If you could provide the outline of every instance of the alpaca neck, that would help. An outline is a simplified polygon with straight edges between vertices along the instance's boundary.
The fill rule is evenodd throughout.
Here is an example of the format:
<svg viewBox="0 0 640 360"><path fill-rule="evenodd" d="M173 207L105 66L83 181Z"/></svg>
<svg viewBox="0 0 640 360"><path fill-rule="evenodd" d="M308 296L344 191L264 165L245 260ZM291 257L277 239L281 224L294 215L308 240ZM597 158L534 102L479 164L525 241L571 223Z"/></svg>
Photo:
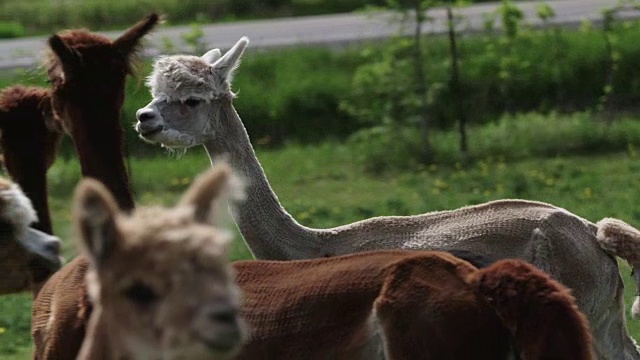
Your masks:
<svg viewBox="0 0 640 360"><path fill-rule="evenodd" d="M80 162L82 176L87 177L92 177L102 182L112 193L121 209L128 211L134 209L134 204L128 176L124 162L123 147L123 132L117 114L107 115L102 114L97 120L95 116L81 116L80 122L92 119L92 128L77 129L72 135L74 143Z"/></svg>
<svg viewBox="0 0 640 360"><path fill-rule="evenodd" d="M31 225L32 227L49 234L53 234L52 226L49 209L47 192L46 165L44 159L40 158L42 154L38 154L31 152L24 152L21 154L10 154L5 149L5 164L9 173L14 181L19 185L25 194L31 201L38 218L37 222ZM18 159L13 157L17 155ZM26 166L23 165L30 164Z"/></svg>
<svg viewBox="0 0 640 360"><path fill-rule="evenodd" d="M320 240L317 235L317 231L300 225L281 205L271 187L251 145L248 135L237 113L233 107L230 100L223 100L219 112L216 116L224 133L217 139L210 139L203 144L212 162L218 156L223 156L230 164L236 173L246 182L245 189L246 198L238 204L237 209L233 215L241 233L250 249L256 258L279 260L308 258L322 256Z"/></svg>

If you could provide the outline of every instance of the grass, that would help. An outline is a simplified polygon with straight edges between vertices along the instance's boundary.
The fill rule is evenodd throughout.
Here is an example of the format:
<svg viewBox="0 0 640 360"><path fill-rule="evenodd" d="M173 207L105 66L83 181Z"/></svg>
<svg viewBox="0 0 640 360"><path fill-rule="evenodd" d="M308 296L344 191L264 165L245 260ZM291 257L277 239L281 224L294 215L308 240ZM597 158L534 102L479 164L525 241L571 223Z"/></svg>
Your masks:
<svg viewBox="0 0 640 360"><path fill-rule="evenodd" d="M640 186L640 163L634 151L588 157L570 156L543 159L531 158L510 162L495 160L481 160L469 165L456 163L427 166L393 174L369 175L357 164L355 150L339 143L326 143L318 146L289 146L277 151L258 151L258 155L279 199L295 218L305 225L316 227L334 226L377 215L404 215L453 208L500 198L521 198L551 202L593 221L609 216L620 218L633 224L640 224L640 192L630 190ZM131 159L136 197L141 204L172 204L196 175L210 165L203 151L196 149L179 159L168 158L158 148L156 158ZM26 295L0 297L0 359L26 359L30 357L29 320L30 316L30 297ZM67 259L71 259L76 253L70 226L70 196L79 176L79 166L75 160L59 159L49 174L55 232L65 241L64 250ZM232 254L232 259L243 259L251 257L243 242L237 239ZM627 313L630 306L633 293L628 268L624 267ZM640 323L630 320L629 328L635 338L640 339Z"/></svg>

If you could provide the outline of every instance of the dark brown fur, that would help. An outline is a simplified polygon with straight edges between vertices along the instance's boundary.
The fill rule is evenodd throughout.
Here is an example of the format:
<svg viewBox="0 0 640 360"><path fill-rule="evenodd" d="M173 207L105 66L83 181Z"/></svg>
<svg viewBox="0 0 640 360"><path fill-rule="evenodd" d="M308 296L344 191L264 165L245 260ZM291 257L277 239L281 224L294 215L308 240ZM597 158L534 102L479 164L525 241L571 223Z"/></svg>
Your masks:
<svg viewBox="0 0 640 360"><path fill-rule="evenodd" d="M125 94L125 81L127 74L131 73L132 58L136 53L140 39L158 23L159 19L156 13L135 25L119 38L113 41L104 36L84 30L64 31L49 38L50 51L46 62L47 72L53 86L52 99L53 110L61 121L64 128L71 136L80 159L83 176L100 179L114 195L120 207L125 210L131 210L134 206L127 174L123 159L123 131L119 120Z"/></svg>
<svg viewBox="0 0 640 360"><path fill-rule="evenodd" d="M47 88L29 87L18 85L3 90L0 94L0 141L2 148L5 168L11 177L22 189L32 202L38 216L39 221L31 226L49 234L53 234L48 204L46 173L48 168L53 164L58 145L62 136L62 132L53 119L50 103L50 92Z"/></svg>
<svg viewBox="0 0 640 360"><path fill-rule="evenodd" d="M509 334L494 311L488 305L484 299L475 293L466 279L477 270L468 263L444 254L437 256L408 258L394 267L375 303L375 309L384 330L389 353L389 360L448 359L455 360L478 359L506 359L512 347Z"/></svg>
<svg viewBox="0 0 640 360"><path fill-rule="evenodd" d="M45 63L53 88L51 104L55 115L60 119L63 128L72 138L80 160L82 175L100 180L113 194L121 209L129 211L135 208L123 157L123 132L120 122L120 112L124 99L125 78L131 71L131 64L141 40L158 22L159 18L155 13L131 27L117 39L113 41L101 35L82 30L65 31L49 38L50 52ZM81 255L51 277L33 304L32 332L35 348L34 355L36 359L53 360L75 359L86 330L86 321L91 310L86 300L87 293L84 279L88 261ZM62 323L51 328L45 326L50 313L65 312Z"/></svg>
<svg viewBox="0 0 640 360"><path fill-rule="evenodd" d="M591 344L592 338L588 330L588 323L585 316L579 311L573 297L568 289L538 269L522 261L504 260L472 275L471 281L481 295L488 299L489 304L493 307L511 333L522 360L547 359L571 359L580 360L592 358L591 347L584 344Z"/></svg>
<svg viewBox="0 0 640 360"><path fill-rule="evenodd" d="M509 327L514 323L501 320L503 303L489 305L486 296L501 297L503 292L480 292L476 288L477 269L465 261L446 253L434 252L381 251L323 259L284 262L270 261L246 261L233 263L238 283L244 295L242 314L250 330L250 340L241 350L238 359L352 359L370 335L369 318L373 309L385 340L388 360L426 359L506 359L514 347L526 359L590 359L591 340L585 318L578 310L573 299L566 289L548 278L540 278L539 271L519 260L501 261L478 273L482 276L495 276L535 291L524 292L522 302L541 310L538 319L559 318L563 323L551 321L556 328L550 335L521 333L515 335L515 344ZM527 308L518 308L512 315L519 319L527 318ZM547 303L559 304L549 314L537 306ZM510 263L528 271L510 274L506 268ZM533 330L550 331L543 324Z"/></svg>

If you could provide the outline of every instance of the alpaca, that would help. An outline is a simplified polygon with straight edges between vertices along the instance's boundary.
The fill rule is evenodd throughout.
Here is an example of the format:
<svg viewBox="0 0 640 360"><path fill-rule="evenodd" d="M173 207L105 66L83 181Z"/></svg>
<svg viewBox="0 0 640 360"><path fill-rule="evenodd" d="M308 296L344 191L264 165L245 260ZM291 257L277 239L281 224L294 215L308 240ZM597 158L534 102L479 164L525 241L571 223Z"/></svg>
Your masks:
<svg viewBox="0 0 640 360"><path fill-rule="evenodd" d="M213 49L201 57L181 55L159 57L147 82L153 98L147 106L138 110L135 128L142 139L171 148L187 148L202 144L212 160L221 155L227 156L234 171L247 180L247 200L239 207L235 220L249 248L257 258L286 260L324 257L378 249L438 250L442 251L465 250L494 261L511 258L524 259L550 274L554 279L571 288L581 310L586 314L595 338L594 347L601 359L640 359L640 352L626 329L622 296L623 284L615 258L601 249L596 237L598 226L561 208L545 203L521 200L500 200L450 211L435 212L405 217L378 217L328 229L315 229L302 226L282 207L270 186L252 147L246 130L232 104L235 95L229 86L249 40L243 36L223 57L218 49Z"/></svg>
<svg viewBox="0 0 640 360"><path fill-rule="evenodd" d="M512 359L515 355L524 360L554 359L591 360L591 338L586 320L567 289L537 269L521 260L502 260L480 271L467 262L444 252L385 250L318 259L291 261L241 261L233 264L237 282L243 294L241 314L249 330L249 337L235 359L382 359L395 360L428 359Z"/></svg>
<svg viewBox="0 0 640 360"><path fill-rule="evenodd" d="M174 208L138 208L131 216L121 212L108 191L99 182L86 178L76 189L74 219L83 252L90 264L87 279L89 293L93 306L86 336L78 360L117 359L141 360L166 359L228 359L244 338L244 328L239 318L239 295L227 257L229 234L214 227L220 212L225 213L224 207L214 207L229 189L229 167L220 166L200 176Z"/></svg>
<svg viewBox="0 0 640 360"><path fill-rule="evenodd" d="M119 121L125 94L124 90L126 76L132 73L132 59L139 49L141 38L153 29L160 19L155 13L128 29L123 35L113 41L102 35L83 30L69 30L51 36L48 42L50 50L47 54L45 65L53 88L51 99L54 114L60 119L62 127L72 138L80 161L82 176L100 179L115 196L120 207L126 210L135 208L123 159L123 131Z"/></svg>
<svg viewBox="0 0 640 360"><path fill-rule="evenodd" d="M21 190L19 186L6 179L0 177L0 273L3 274L0 283L0 295L16 293L30 289L34 295L38 293L45 280L53 273L61 267L63 261L60 255L61 241L55 237L28 226L37 221L37 217L30 201Z"/></svg>
<svg viewBox="0 0 640 360"><path fill-rule="evenodd" d="M2 147L5 168L11 177L32 201L38 220L31 226L48 234L53 234L48 202L46 172L53 163L62 134L61 128L53 118L50 101L51 94L49 89L34 86L28 87L17 85L4 89L0 94L0 143Z"/></svg>
<svg viewBox="0 0 640 360"><path fill-rule="evenodd" d="M129 212L135 207L122 154L123 132L120 122L120 112L124 99L125 77L132 72L132 61L140 46L141 39L159 23L159 16L153 13L133 26L113 41L101 35L82 30L64 31L49 38L49 51L46 62L47 72L52 84L51 106L64 131L72 137L80 161L82 176L98 179L109 189L121 209ZM84 283L77 279L84 279L88 266L85 256L78 256L50 278L33 304L32 319L32 334L35 348L34 355L35 359L74 359L81 345L85 330L87 318L91 312ZM62 348L57 348L54 343L57 330L66 326L80 334ZM76 310L72 312L58 312L59 307ZM53 327L49 324L50 316L56 317Z"/></svg>

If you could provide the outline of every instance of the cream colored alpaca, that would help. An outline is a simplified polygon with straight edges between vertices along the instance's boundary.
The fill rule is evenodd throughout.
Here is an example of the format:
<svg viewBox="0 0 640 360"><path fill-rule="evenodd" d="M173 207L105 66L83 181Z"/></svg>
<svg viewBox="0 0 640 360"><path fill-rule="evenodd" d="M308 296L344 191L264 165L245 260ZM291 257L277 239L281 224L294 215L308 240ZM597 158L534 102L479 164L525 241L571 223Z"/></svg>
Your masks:
<svg viewBox="0 0 640 360"><path fill-rule="evenodd" d="M230 168L222 166L203 174L190 188L176 207L168 209L160 208L137 209L132 215L126 215L119 210L114 199L102 184L93 180L83 180L76 192L74 216L84 253L91 263L87 277L89 294L94 307L89 322L88 330L78 359L158 360L179 359L228 359L242 342L244 336L243 327L239 318L239 295L227 257L228 234L213 227L217 210L213 208L229 187Z"/></svg>
<svg viewBox="0 0 640 360"><path fill-rule="evenodd" d="M235 220L248 246L257 258L283 260L317 258L380 249L395 249L463 251L491 262L501 259L516 258L527 260L572 290L581 310L586 314L595 338L595 350L601 359L640 359L640 352L626 329L623 298L623 284L615 257L603 250L596 238L599 226L561 208L545 203L520 200L501 200L451 211L436 212L406 217L378 217L330 229L315 229L302 226L282 207L270 186L252 147L246 131L232 103L235 94L229 89L233 74L248 43L248 38L243 38L223 56L216 48L200 57L181 55L160 57L156 62L148 81L154 99L145 107L138 110L136 129L144 140L160 143L169 148L186 148L198 145L204 146L212 160L221 155L228 157L234 171L248 181L247 200L239 207ZM633 236L640 239L636 231Z"/></svg>
<svg viewBox="0 0 640 360"><path fill-rule="evenodd" d="M60 254L61 243L58 238L29 227L33 223L38 219L30 201L18 186L10 181L0 177L0 279L0 295L21 292L30 289L35 296L47 278L39 279L35 272L51 274L61 267L62 261Z"/></svg>

